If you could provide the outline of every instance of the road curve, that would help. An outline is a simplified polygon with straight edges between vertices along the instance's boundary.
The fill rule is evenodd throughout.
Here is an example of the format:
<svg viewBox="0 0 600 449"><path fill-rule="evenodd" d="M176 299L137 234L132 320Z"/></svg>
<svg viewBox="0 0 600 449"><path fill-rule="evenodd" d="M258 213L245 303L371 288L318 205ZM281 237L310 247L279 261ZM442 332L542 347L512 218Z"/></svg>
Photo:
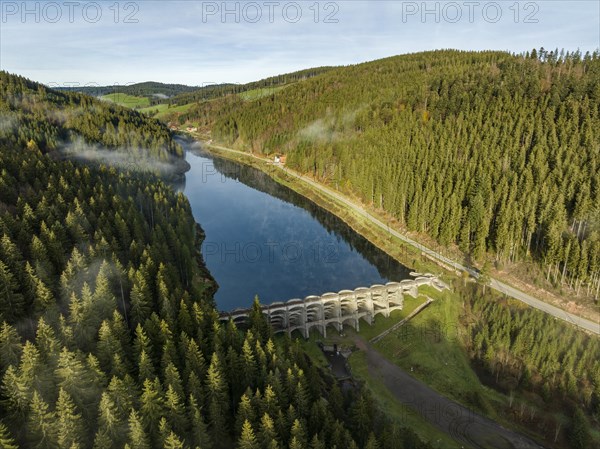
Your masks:
<svg viewBox="0 0 600 449"><path fill-rule="evenodd" d="M466 271L477 279L478 273L474 268L465 266L435 251L428 248L393 229L350 200L339 193L313 180L283 166L277 166L285 173L308 184L331 197L341 202L354 211L395 237L417 248L424 253L448 265L452 266L457 270ZM540 300L492 277L488 286L506 295L523 302L528 305L594 334L600 335L600 322L595 322L570 313L564 310ZM252 157L264 163L265 159L249 153L229 148L211 144L206 146L220 150Z"/></svg>

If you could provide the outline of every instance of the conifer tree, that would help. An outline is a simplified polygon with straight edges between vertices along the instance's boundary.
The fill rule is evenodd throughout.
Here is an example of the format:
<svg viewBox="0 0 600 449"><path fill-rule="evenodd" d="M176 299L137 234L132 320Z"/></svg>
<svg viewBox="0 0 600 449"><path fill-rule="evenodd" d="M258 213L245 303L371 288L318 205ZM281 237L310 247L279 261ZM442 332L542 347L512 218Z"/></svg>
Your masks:
<svg viewBox="0 0 600 449"><path fill-rule="evenodd" d="M144 428L144 426L137 412L132 408L129 418L129 427L128 444L131 449L151 449L150 440Z"/></svg>
<svg viewBox="0 0 600 449"><path fill-rule="evenodd" d="M85 441L85 432L82 418L69 394L62 388L59 391L58 399L56 404L57 426L56 432L58 436L58 443L60 447L82 447Z"/></svg>
<svg viewBox="0 0 600 449"><path fill-rule="evenodd" d="M258 449L259 447L255 437L253 429L249 421L246 420L243 424L241 434L238 443L237 447L240 449Z"/></svg>
<svg viewBox="0 0 600 449"><path fill-rule="evenodd" d="M8 429L1 421L0 423L0 449L18 449L17 445L13 438L12 438Z"/></svg>

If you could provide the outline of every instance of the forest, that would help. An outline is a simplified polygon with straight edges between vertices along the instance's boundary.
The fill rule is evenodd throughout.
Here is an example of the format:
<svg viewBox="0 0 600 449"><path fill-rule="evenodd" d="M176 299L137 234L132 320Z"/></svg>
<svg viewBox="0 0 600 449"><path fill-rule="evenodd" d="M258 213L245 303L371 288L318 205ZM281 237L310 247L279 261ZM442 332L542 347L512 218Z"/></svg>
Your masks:
<svg viewBox="0 0 600 449"><path fill-rule="evenodd" d="M179 159L184 155L163 124L131 111L80 94L59 92L3 71L0 78L0 448L205 448L370 448L429 448L410 430L391 422L379 411L368 391L358 386L343 389L288 338L275 338L256 301L247 329L221 323L212 298L216 285L204 266L199 250L203 235L194 220L186 196L176 192L155 173L107 162L89 163L62 155L61 146L74 139L141 157L163 160Z"/></svg>
<svg viewBox="0 0 600 449"><path fill-rule="evenodd" d="M523 262L538 267L542 284L564 290L569 297L598 300L600 286L600 54L540 49L518 55L501 52L470 52L447 50L404 55L331 70L251 102L234 95L199 103L179 118L199 124L216 142L264 155L287 153L287 165L392 216L405 229L426 235L441 245L458 248L467 260L479 265L490 259L498 269Z"/></svg>
<svg viewBox="0 0 600 449"><path fill-rule="evenodd" d="M173 140L169 130L162 124L135 111L77 93L68 93L52 90L23 78L0 71L0 98L1 128L0 141L3 145L42 151L56 157L73 156L96 161L110 161L136 170L158 174L182 175L187 169L183 149Z"/></svg>
<svg viewBox="0 0 600 449"><path fill-rule="evenodd" d="M463 345L482 381L505 394L509 398L508 405L515 421L531 427L535 426L540 434L545 434L549 443L555 442L561 430L566 435L569 447L581 449L593 446L589 435L590 427L597 426L600 419L600 341L595 336L587 335L568 323L560 322L538 310L522 306L499 295L483 294L476 285L462 286L457 281L454 286L465 300L460 321L465 330ZM569 415L570 424L548 417L557 414ZM525 400L512 403L518 392Z"/></svg>

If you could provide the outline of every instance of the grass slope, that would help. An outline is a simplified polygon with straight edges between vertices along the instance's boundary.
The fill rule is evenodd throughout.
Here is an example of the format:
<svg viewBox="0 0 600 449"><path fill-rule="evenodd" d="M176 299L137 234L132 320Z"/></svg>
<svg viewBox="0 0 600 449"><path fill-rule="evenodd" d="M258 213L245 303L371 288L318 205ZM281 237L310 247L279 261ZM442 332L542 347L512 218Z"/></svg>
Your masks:
<svg viewBox="0 0 600 449"><path fill-rule="evenodd" d="M100 97L101 100L112 102L122 106L127 107L134 109L150 106L150 102L149 98L145 97L140 97L126 94L122 93L112 93Z"/></svg>

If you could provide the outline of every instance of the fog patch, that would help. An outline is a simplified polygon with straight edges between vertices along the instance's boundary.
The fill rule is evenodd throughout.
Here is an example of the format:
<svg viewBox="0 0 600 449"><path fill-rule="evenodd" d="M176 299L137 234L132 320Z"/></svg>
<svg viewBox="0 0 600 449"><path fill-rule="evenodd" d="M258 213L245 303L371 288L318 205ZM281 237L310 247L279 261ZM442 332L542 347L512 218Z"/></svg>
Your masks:
<svg viewBox="0 0 600 449"><path fill-rule="evenodd" d="M153 173L163 176L175 173L175 165L157 159L150 156L147 150L134 148L129 149L125 148L109 149L100 145L88 143L80 137L75 140L64 145L60 149L61 153L70 158L84 161L88 163L95 163L115 167L121 170L142 173Z"/></svg>
<svg viewBox="0 0 600 449"><path fill-rule="evenodd" d="M19 124L19 120L15 115L9 114L0 114L0 134L9 134L16 130Z"/></svg>
<svg viewBox="0 0 600 449"><path fill-rule="evenodd" d="M332 116L315 120L298 132L298 137L302 140L321 143L326 142L332 142L347 138L352 131L352 126L357 115L360 109L344 113L339 117Z"/></svg>

